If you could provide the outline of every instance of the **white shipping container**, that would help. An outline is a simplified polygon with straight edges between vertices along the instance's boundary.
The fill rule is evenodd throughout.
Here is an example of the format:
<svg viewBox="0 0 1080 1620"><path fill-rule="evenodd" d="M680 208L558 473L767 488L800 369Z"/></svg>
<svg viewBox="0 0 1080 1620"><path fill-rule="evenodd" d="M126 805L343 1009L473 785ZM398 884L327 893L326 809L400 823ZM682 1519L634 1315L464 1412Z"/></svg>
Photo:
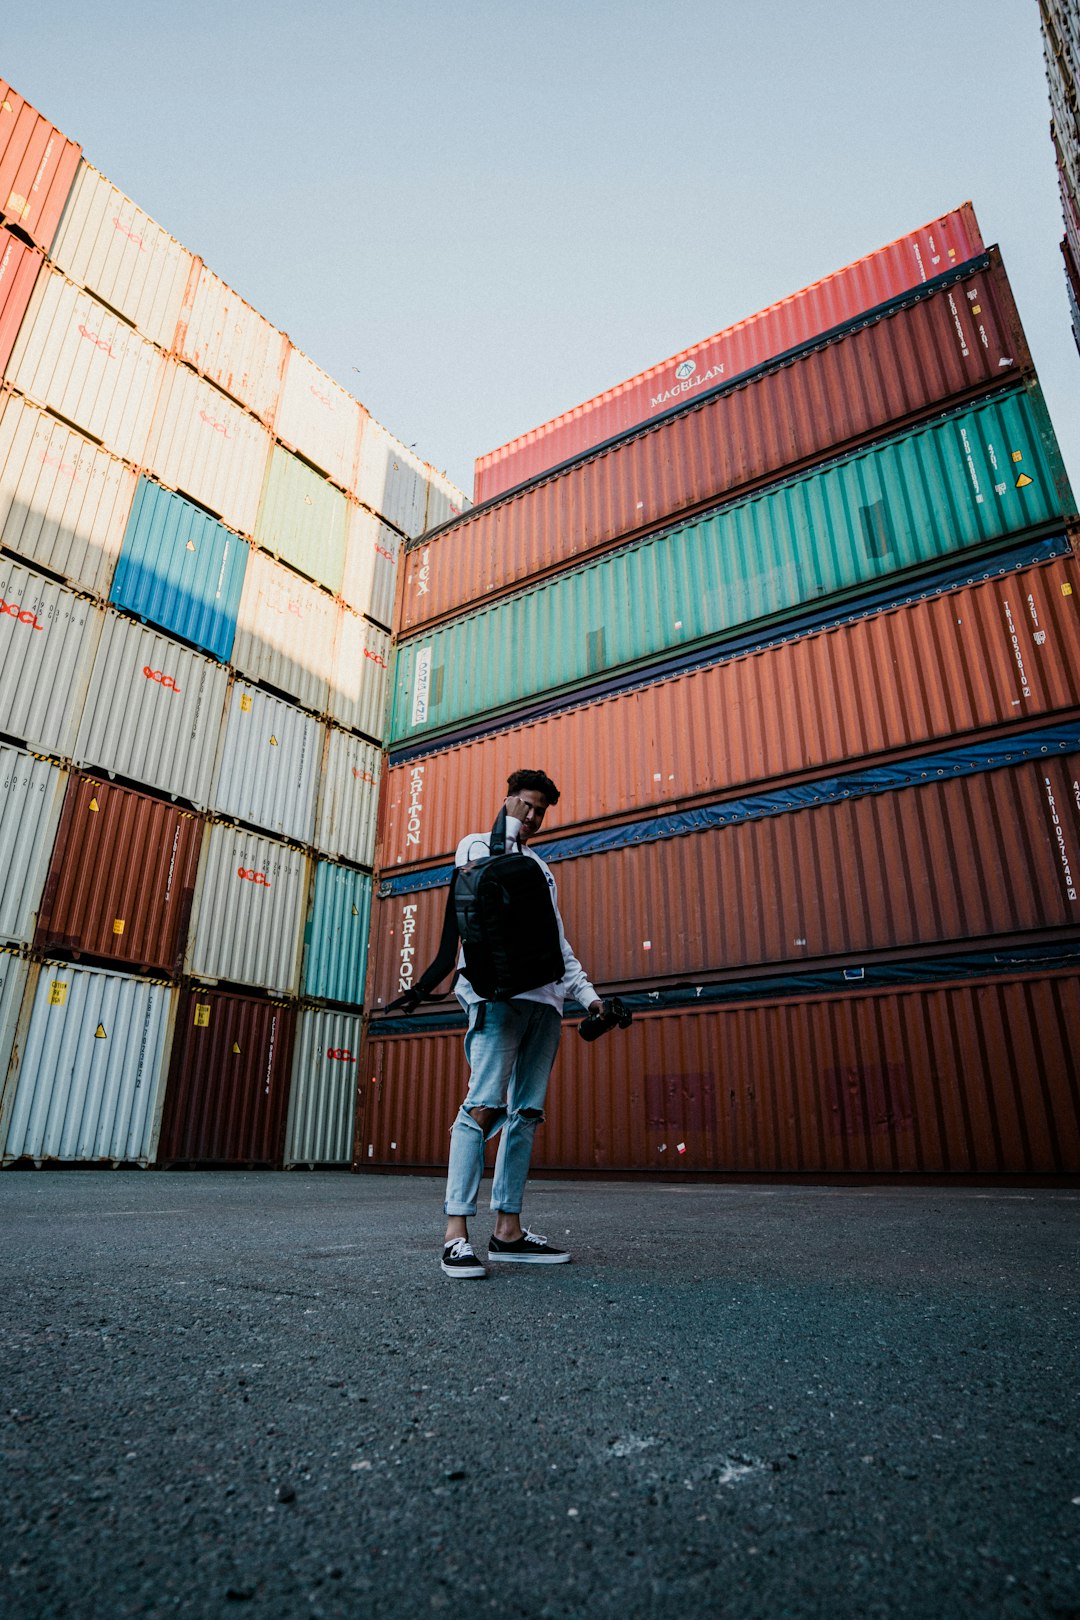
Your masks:
<svg viewBox="0 0 1080 1620"><path fill-rule="evenodd" d="M0 1100L2 1098L17 1031L29 967L27 959L16 952L6 949L0 949Z"/></svg>
<svg viewBox="0 0 1080 1620"><path fill-rule="evenodd" d="M136 463L142 460L165 365L164 358L155 347L120 318L57 271L51 269L39 275L6 372L7 380L30 398L61 415L124 459Z"/></svg>
<svg viewBox="0 0 1080 1620"><path fill-rule="evenodd" d="M226 667L180 644L159 630L140 624L110 609L106 614L73 757L82 766L120 776L190 802L200 809L207 808L228 683Z"/></svg>
<svg viewBox="0 0 1080 1620"><path fill-rule="evenodd" d="M362 423L365 413L362 405L304 354L290 345L281 399L275 422L275 432L282 442L321 469L345 490L351 490L355 484Z"/></svg>
<svg viewBox="0 0 1080 1620"><path fill-rule="evenodd" d="M384 732L388 672L391 644L390 635L346 608L340 613L331 674L329 713L346 728L361 731L376 739L382 739Z"/></svg>
<svg viewBox="0 0 1080 1620"><path fill-rule="evenodd" d="M425 469L426 491L426 506L423 530L432 529L458 516L470 507L472 503L445 475L428 465Z"/></svg>
<svg viewBox="0 0 1080 1620"><path fill-rule="evenodd" d="M72 755L105 612L88 598L5 556L0 558L0 732L18 738L35 751L66 757Z"/></svg>
<svg viewBox="0 0 1080 1620"><path fill-rule="evenodd" d="M357 1101L359 1052L363 1026L361 1016L342 1012L307 1008L300 1011L295 1043L283 1165L347 1164L351 1162L354 1120Z"/></svg>
<svg viewBox="0 0 1080 1620"><path fill-rule="evenodd" d="M93 167L82 160L50 251L51 260L71 279L127 317L141 333L165 350L172 347L194 256Z"/></svg>
<svg viewBox="0 0 1080 1620"><path fill-rule="evenodd" d="M233 650L233 664L247 677L277 689L318 714L325 712L338 624L343 612L340 603L261 551L252 550L246 572Z"/></svg>
<svg viewBox="0 0 1080 1620"><path fill-rule="evenodd" d="M199 978L260 987L284 994L297 993L311 864L302 851L252 832L218 823L206 827L188 946L187 971Z"/></svg>
<svg viewBox="0 0 1080 1620"><path fill-rule="evenodd" d="M382 754L378 745L332 726L328 730L328 741L322 777L315 840L316 848L322 853L367 867L373 866L379 784L382 766Z"/></svg>
<svg viewBox="0 0 1080 1620"><path fill-rule="evenodd" d="M190 277L176 333L176 352L217 385L271 426L280 396L289 340L202 263L196 275Z"/></svg>
<svg viewBox="0 0 1080 1620"><path fill-rule="evenodd" d="M315 815L315 799L323 749L323 725L309 714L238 679L232 685L221 743L212 799L213 809L304 844L312 843Z"/></svg>
<svg viewBox="0 0 1080 1620"><path fill-rule="evenodd" d="M0 393L0 533L4 546L99 596L107 595L134 497L136 470L15 393Z"/></svg>
<svg viewBox="0 0 1080 1620"><path fill-rule="evenodd" d="M228 525L249 538L254 529L271 443L270 435L263 426L219 390L185 366L169 360L146 451L146 468L164 485L187 496L221 517Z"/></svg>
<svg viewBox="0 0 1080 1620"><path fill-rule="evenodd" d="M397 570L402 544L401 536L363 506L351 501L347 531L345 567L341 595L346 604L357 612L366 615L388 629L392 627Z"/></svg>
<svg viewBox="0 0 1080 1620"><path fill-rule="evenodd" d="M369 417L365 420L361 440L359 471L356 492L360 500L409 537L420 534L424 527L427 500L426 465L374 419Z"/></svg>
<svg viewBox="0 0 1080 1620"><path fill-rule="evenodd" d="M52 855L67 785L67 774L57 766L12 746L0 743L0 870L4 874L0 897L0 940L29 946L36 930L38 912Z"/></svg>
<svg viewBox="0 0 1080 1620"><path fill-rule="evenodd" d="M19 1041L0 1107L0 1134L5 1164L21 1158L60 1162L150 1163L155 1156L175 992L164 983L46 960L33 970L26 996L31 999L27 1032Z"/></svg>

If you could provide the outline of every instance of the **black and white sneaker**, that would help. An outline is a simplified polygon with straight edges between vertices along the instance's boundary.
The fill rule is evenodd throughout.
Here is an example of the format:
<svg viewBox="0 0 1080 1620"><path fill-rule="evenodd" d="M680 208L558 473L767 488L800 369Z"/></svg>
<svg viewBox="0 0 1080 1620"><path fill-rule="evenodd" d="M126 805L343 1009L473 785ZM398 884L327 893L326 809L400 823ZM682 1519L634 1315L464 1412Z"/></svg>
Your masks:
<svg viewBox="0 0 1080 1620"><path fill-rule="evenodd" d="M441 1263L442 1272L449 1277L457 1279L478 1279L486 1277L486 1270L467 1239L460 1238L449 1243L444 1244Z"/></svg>
<svg viewBox="0 0 1080 1620"><path fill-rule="evenodd" d="M561 1264L570 1262L571 1256L569 1252L549 1243L545 1237L526 1228L521 1238L512 1241L501 1240L493 1235L489 1241L488 1262L511 1262L531 1264Z"/></svg>

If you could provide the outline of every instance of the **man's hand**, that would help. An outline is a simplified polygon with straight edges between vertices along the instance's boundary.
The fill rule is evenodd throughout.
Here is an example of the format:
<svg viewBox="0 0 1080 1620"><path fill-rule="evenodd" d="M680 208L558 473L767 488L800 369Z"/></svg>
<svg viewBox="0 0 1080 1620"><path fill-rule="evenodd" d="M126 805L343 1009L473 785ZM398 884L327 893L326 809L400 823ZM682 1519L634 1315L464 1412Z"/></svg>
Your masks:
<svg viewBox="0 0 1080 1620"><path fill-rule="evenodd" d="M601 1013L603 1010L603 1003L597 999L592 1002L586 1009L589 1014L594 1015Z"/></svg>

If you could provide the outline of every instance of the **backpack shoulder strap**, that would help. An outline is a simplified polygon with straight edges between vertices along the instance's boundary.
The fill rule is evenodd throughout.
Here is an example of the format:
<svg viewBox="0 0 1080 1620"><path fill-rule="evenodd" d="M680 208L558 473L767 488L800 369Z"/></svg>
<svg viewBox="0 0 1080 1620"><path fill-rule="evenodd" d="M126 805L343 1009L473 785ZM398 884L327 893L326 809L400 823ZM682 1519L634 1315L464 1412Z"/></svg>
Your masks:
<svg viewBox="0 0 1080 1620"><path fill-rule="evenodd" d="M443 980L456 963L459 938L456 916L454 892L459 868L455 868L448 890L440 941L435 959L415 983L385 1008L386 1014L403 1007L410 1012L423 1000L445 1000L453 988L439 995L432 995L433 988Z"/></svg>

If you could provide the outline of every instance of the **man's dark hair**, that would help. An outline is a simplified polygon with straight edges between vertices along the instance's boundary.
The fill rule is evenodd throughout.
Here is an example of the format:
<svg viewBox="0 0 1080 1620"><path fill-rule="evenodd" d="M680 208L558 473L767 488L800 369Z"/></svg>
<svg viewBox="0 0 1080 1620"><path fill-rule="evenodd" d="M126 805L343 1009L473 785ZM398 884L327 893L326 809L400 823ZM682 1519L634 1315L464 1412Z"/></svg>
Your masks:
<svg viewBox="0 0 1080 1620"><path fill-rule="evenodd" d="M557 804L560 797L559 789L543 770L520 769L512 773L507 782L508 796L514 796L523 790L530 791L538 791L543 794L549 806Z"/></svg>

